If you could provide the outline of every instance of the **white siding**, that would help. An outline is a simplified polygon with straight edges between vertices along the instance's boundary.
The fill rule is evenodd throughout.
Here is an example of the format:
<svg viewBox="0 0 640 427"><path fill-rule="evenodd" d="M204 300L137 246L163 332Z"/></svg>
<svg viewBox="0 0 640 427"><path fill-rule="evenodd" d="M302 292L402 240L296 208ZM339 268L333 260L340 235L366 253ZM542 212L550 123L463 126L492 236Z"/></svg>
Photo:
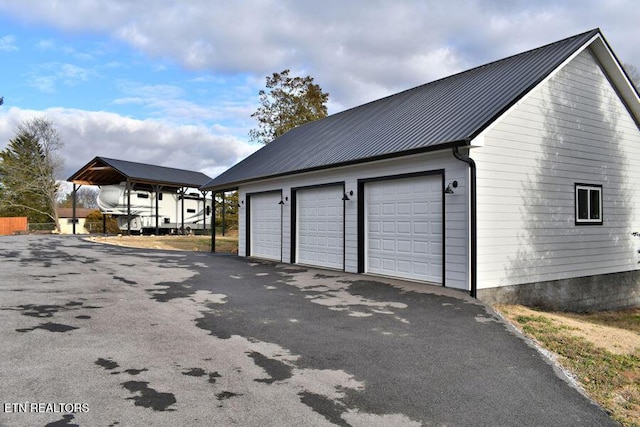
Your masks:
<svg viewBox="0 0 640 427"><path fill-rule="evenodd" d="M277 190L282 190L283 198L287 198L283 210L283 262L291 262L291 188L344 182L346 192L354 191L354 195L345 204L345 272L358 272L358 237L357 233L358 217L358 180L388 176L445 169L445 184L456 179L459 185L454 194L445 197L446 238L445 243L445 286L464 289L469 289L468 266L468 211L466 206L468 195L468 165L454 158L450 150L441 153L423 154L344 167L266 180L241 186L239 190L239 198L241 205L239 212L239 255L246 256L245 237L246 208L242 205L247 193Z"/></svg>
<svg viewBox="0 0 640 427"><path fill-rule="evenodd" d="M625 271L638 269L638 258L634 250L637 240L630 233L640 230L640 131L590 52L586 49L548 81L527 96L486 134L483 146L470 150L477 164L478 204L478 288L486 288ZM576 183L603 185L604 225L575 225L575 204L574 187Z"/></svg>

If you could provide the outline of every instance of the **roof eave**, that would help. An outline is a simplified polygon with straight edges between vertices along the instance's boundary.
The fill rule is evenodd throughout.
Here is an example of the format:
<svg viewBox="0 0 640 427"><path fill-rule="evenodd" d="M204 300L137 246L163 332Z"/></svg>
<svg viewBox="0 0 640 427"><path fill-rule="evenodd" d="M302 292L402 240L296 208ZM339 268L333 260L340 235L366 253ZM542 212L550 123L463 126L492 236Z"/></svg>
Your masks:
<svg viewBox="0 0 640 427"><path fill-rule="evenodd" d="M468 146L470 142L470 138L466 138L460 140L452 141L435 145L381 155L344 162L303 169L258 177L254 177L242 180L232 181L210 186L205 185L199 188L202 190L216 192L231 191L235 191L241 186L249 183L295 175L306 173L356 165L360 164L406 156L450 149L454 147L461 147Z"/></svg>

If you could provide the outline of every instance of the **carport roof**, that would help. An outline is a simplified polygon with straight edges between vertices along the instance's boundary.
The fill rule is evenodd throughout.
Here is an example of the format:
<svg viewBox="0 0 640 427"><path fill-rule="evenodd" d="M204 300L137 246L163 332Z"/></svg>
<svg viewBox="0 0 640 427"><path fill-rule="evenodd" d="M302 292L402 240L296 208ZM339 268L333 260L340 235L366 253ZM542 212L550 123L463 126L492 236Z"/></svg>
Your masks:
<svg viewBox="0 0 640 427"><path fill-rule="evenodd" d="M356 107L292 129L206 184L202 188L215 191L234 189L240 184L272 177L282 176L459 146L466 146L492 123L573 55L590 46L595 54L614 68L620 67L598 28L551 44L481 66ZM628 96L638 114L637 94L632 88ZM621 77L615 82L629 86L629 80ZM622 76L624 72L617 71L618 76Z"/></svg>
<svg viewBox="0 0 640 427"><path fill-rule="evenodd" d="M118 184L124 181L128 181L134 183L176 188L187 187L199 188L211 178L200 172L185 170L102 157L96 157L70 177L67 181L83 185L105 185Z"/></svg>

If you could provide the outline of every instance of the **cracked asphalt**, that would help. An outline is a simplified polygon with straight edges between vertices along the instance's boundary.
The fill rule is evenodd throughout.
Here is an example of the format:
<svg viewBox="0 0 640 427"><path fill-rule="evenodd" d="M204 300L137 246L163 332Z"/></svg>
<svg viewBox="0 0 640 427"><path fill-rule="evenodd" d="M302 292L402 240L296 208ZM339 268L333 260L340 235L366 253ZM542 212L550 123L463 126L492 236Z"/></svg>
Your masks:
<svg viewBox="0 0 640 427"><path fill-rule="evenodd" d="M408 282L258 261L226 255L136 249L103 245L71 236L0 236L0 426L6 426L437 426L595 426L618 425L572 386L544 356L484 305L459 292Z"/></svg>

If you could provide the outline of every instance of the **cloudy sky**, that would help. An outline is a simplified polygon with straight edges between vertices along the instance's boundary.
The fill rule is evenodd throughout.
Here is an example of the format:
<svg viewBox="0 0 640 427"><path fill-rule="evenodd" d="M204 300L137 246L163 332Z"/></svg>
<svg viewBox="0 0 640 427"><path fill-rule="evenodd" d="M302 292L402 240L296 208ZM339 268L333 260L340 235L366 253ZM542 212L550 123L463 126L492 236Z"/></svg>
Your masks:
<svg viewBox="0 0 640 427"><path fill-rule="evenodd" d="M40 115L52 119L64 141L65 179L97 155L200 171L214 177L260 147L249 143L247 133L256 123L249 115L257 109L258 91L264 87L266 75L289 68L297 75L311 75L330 96L330 114L470 68L599 27L621 61L640 68L640 13L635 0L530 1L526 0L321 0L234 0L0 0L0 93L5 102L0 108L0 150L14 137L16 124Z"/></svg>

